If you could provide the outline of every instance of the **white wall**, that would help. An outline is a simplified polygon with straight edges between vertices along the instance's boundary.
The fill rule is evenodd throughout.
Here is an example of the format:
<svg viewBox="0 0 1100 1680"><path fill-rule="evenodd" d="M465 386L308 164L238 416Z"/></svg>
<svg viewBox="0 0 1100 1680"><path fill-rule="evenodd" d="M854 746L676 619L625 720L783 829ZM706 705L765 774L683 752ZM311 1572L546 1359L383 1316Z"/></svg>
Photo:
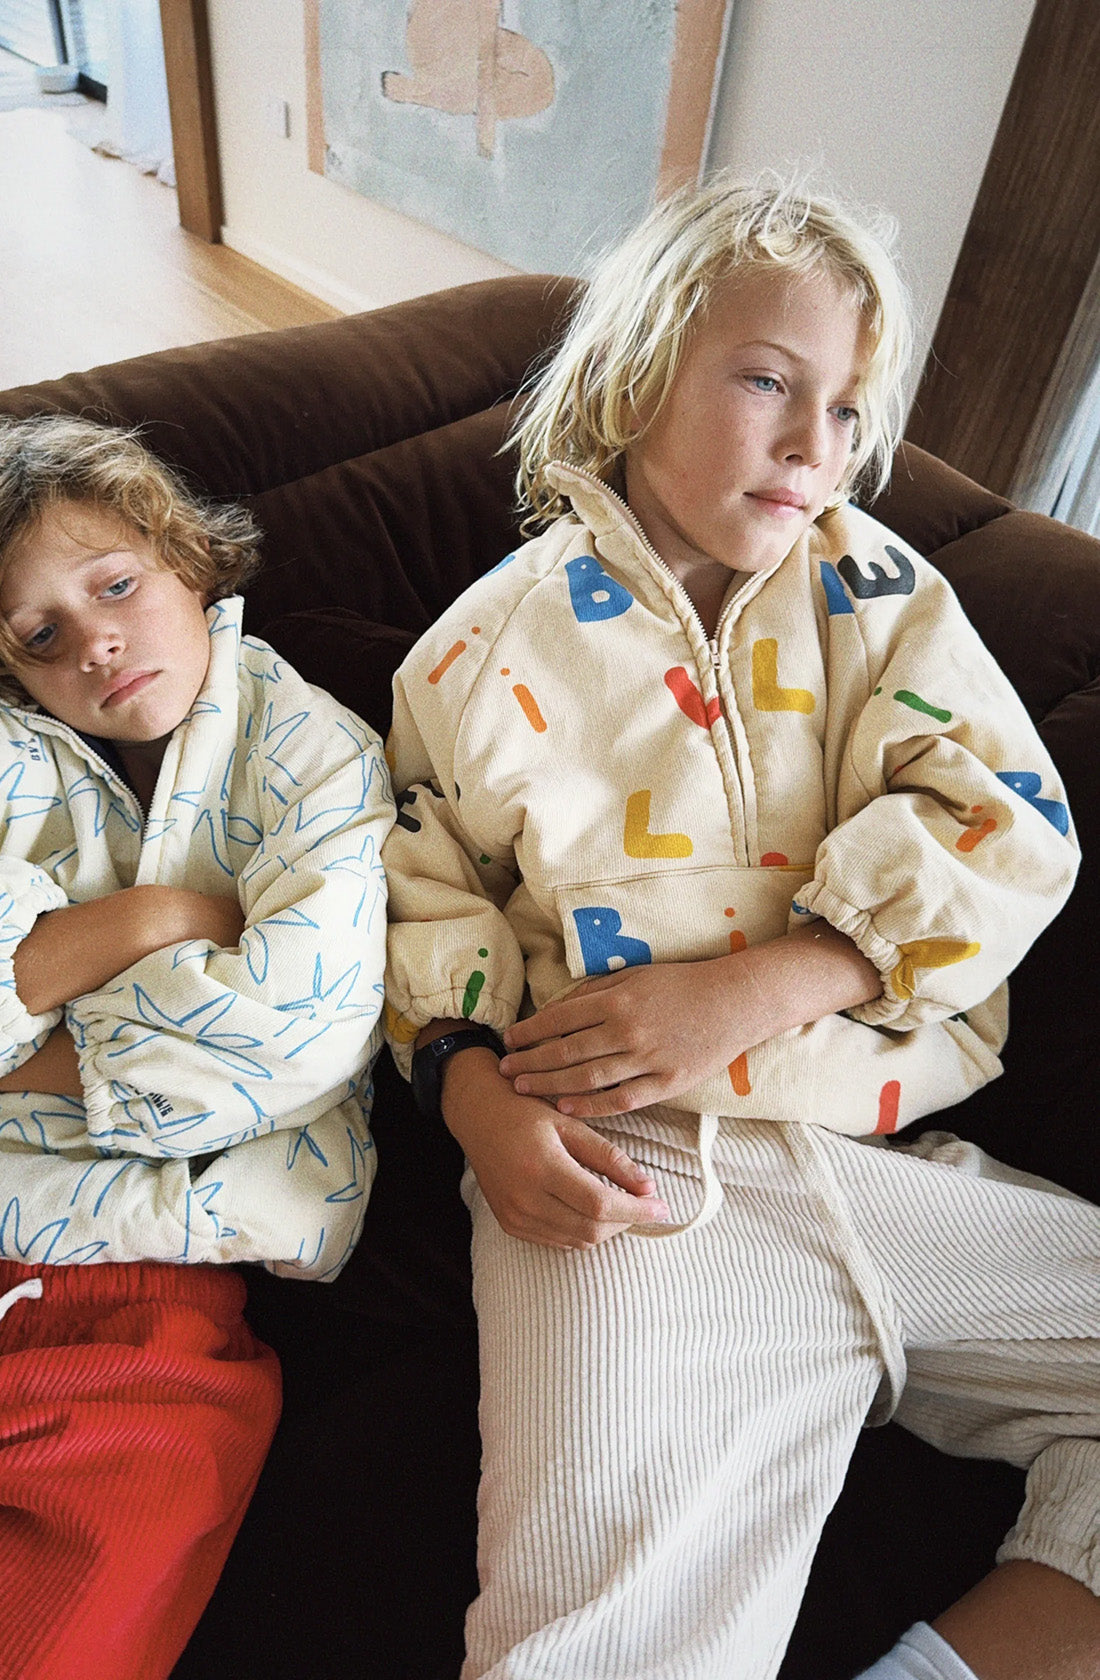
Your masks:
<svg viewBox="0 0 1100 1680"><path fill-rule="evenodd" d="M745 171L796 163L849 197L887 209L899 219L901 252L920 313L919 366L937 320L1031 15L1035 0L736 0L717 98L709 162ZM508 273L508 266L313 174L306 166L303 0L208 0L228 244L343 309L367 308L461 282ZM269 130L270 100L286 99L291 111L291 137L279 138Z"/></svg>
<svg viewBox="0 0 1100 1680"><path fill-rule="evenodd" d="M709 161L747 172L787 164L809 166L815 178L859 202L889 210L899 223L899 251L921 321L913 367L919 370L933 335L1036 0L736 0L716 109Z"/></svg>
<svg viewBox="0 0 1100 1680"><path fill-rule="evenodd" d="M514 272L505 264L326 180L307 168L303 0L208 0L225 222L223 238L228 245L339 308L350 311L379 306L452 285ZM286 100L290 107L290 137L278 138L268 126L270 100Z"/></svg>

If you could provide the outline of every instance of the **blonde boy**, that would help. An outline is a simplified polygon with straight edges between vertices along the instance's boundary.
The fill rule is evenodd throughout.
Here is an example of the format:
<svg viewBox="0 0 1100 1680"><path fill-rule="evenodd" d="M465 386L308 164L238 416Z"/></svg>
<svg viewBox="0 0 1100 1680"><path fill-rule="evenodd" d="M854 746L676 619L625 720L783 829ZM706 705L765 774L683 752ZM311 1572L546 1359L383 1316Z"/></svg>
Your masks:
<svg viewBox="0 0 1100 1680"><path fill-rule="evenodd" d="M1068 1679L1100 1639L1093 1527L1097 1479L1097 1301L1084 1257L1100 1248L1098 1210L1016 1176L942 1133L911 1150L869 1146L995 1076L1006 1023L1004 978L1067 896L1078 860L1059 779L1018 701L936 571L847 499L881 485L895 445L908 335L903 294L883 244L838 207L783 188L722 183L666 202L598 270L563 345L536 384L518 439L531 522L552 524L459 599L398 673L392 745L403 819L389 841L391 1026L426 1107L435 1099L466 1152L483 1365L480 1593L468 1620L467 1680L769 1680L777 1672L815 1545L862 1422L892 1414L942 1447L1032 1465L1026 1509L976 1602L916 1631L881 1674ZM1034 1664L1050 1627L1074 1628L1057 1667Z"/></svg>

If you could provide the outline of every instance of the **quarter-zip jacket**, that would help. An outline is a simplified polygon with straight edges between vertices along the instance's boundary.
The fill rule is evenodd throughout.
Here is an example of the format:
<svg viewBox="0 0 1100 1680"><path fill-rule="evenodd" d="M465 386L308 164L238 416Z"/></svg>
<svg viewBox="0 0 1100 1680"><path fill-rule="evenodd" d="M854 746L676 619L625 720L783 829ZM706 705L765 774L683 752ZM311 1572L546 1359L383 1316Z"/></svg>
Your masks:
<svg viewBox="0 0 1100 1680"><path fill-rule="evenodd" d="M0 707L0 1073L18 1068L63 1017L77 1046L84 1101L26 1093L0 1096L0 1256L26 1263L112 1261L263 1262L276 1272L315 1277L336 1275L358 1235L375 1164L367 1126L370 1065L379 1046L386 892L379 853L394 812L378 737L350 712L302 680L267 644L241 636L241 600L232 598L207 610L212 656L203 690L168 744L148 814L112 767L73 728L33 708ZM98 990L44 1015L30 1017L15 991L11 958L39 914L146 882L238 896L247 924L238 949L222 950L200 939L154 951Z"/></svg>
<svg viewBox="0 0 1100 1680"><path fill-rule="evenodd" d="M773 569L734 577L713 638L622 500L590 475L559 466L555 478L574 509L467 590L411 653L397 675L391 755L400 812L384 853L390 882L388 1030L406 1069L417 1028L433 1018L467 1017L501 1029L587 978L633 964L718 957L822 916L851 938L882 974L881 998L768 1040L672 1101L686 1111L819 1124L854 1136L889 1131L958 1101L997 1073L1007 1020L1005 978L1068 896L1079 859L1062 787L1019 699L975 634L943 576L878 522L851 506L823 515Z"/></svg>

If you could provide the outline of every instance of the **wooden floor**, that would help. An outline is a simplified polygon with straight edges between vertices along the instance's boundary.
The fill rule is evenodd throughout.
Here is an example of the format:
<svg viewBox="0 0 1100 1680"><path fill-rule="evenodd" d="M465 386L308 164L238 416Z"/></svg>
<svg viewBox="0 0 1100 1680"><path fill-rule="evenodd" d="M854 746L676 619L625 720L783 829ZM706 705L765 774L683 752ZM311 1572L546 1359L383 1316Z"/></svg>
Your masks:
<svg viewBox="0 0 1100 1680"><path fill-rule="evenodd" d="M176 193L127 163L98 155L66 132L72 110L17 109L0 114L0 390L154 350L277 327L330 319L340 313L225 247L209 245L178 227Z"/></svg>

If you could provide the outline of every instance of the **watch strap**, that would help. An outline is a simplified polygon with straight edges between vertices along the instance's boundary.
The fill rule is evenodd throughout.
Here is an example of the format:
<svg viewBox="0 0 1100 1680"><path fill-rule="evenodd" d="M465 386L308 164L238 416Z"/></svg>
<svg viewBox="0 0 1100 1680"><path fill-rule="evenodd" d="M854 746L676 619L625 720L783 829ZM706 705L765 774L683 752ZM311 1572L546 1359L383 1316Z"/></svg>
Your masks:
<svg viewBox="0 0 1100 1680"><path fill-rule="evenodd" d="M489 1048L500 1058L506 1054L506 1048L498 1033L486 1025L471 1024L471 1026L442 1034L415 1052L412 1059L412 1081L413 1093L418 1109L429 1118L441 1118L442 1081L444 1069L452 1057L464 1050L481 1047Z"/></svg>

